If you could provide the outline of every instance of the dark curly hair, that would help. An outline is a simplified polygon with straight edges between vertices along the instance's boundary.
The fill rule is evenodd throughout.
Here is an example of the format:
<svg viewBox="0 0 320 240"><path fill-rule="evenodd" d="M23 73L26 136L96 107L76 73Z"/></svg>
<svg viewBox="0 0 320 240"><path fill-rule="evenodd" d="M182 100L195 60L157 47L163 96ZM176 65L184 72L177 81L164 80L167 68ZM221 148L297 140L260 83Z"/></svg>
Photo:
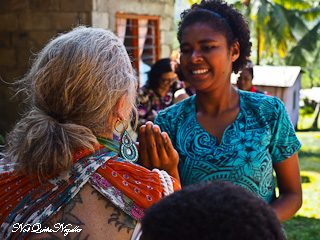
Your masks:
<svg viewBox="0 0 320 240"><path fill-rule="evenodd" d="M154 90L157 90L159 86L159 80L161 76L163 73L172 72L173 70L171 66L171 59L169 58L165 58L158 60L151 68L151 69L148 73L148 79L146 85L150 88Z"/></svg>
<svg viewBox="0 0 320 240"><path fill-rule="evenodd" d="M180 43L182 39L182 35L185 28L197 22L204 22L209 24L215 31L219 31L221 33L226 37L228 46L229 48L239 41L240 49L240 55L238 59L233 63L233 70L236 74L245 67L247 62L247 58L249 57L251 52L250 31L247 22L241 13L236 9L234 9L232 4L228 5L228 4L221 0L202 0L200 4L193 4L190 9L188 9L181 13L181 20L178 27L178 31L177 36Z"/></svg>
<svg viewBox="0 0 320 240"><path fill-rule="evenodd" d="M226 181L214 181L212 182L203 182L187 186L176 192L162 199L157 203L148 208L142 220L142 235L140 240L183 240L187 239L198 240L245 240L249 239L260 240L285 240L286 238L275 212L268 203L261 199L245 188Z"/></svg>

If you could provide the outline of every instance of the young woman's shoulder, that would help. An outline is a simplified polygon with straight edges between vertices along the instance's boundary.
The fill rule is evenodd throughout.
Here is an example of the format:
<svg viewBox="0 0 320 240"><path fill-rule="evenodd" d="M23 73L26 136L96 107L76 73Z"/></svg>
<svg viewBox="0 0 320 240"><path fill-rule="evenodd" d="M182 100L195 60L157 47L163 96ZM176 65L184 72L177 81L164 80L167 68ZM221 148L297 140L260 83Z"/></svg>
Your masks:
<svg viewBox="0 0 320 240"><path fill-rule="evenodd" d="M281 104L279 105L283 105L282 101L278 98L270 95L262 94L251 92L240 90L238 90L240 97L243 101L242 101L244 105L246 105L256 107L266 106L270 105L275 106Z"/></svg>
<svg viewBox="0 0 320 240"><path fill-rule="evenodd" d="M184 122L192 117L193 110L194 112L195 110L195 106L194 95L177 103L169 107L164 110L160 111L155 120L155 124L159 125L161 129L161 130L166 132L170 135L173 132Z"/></svg>
<svg viewBox="0 0 320 240"><path fill-rule="evenodd" d="M242 107L248 110L257 111L267 120L271 121L278 118L279 115L283 114L287 114L286 111L284 103L278 98L277 97L268 95L238 90L240 96Z"/></svg>

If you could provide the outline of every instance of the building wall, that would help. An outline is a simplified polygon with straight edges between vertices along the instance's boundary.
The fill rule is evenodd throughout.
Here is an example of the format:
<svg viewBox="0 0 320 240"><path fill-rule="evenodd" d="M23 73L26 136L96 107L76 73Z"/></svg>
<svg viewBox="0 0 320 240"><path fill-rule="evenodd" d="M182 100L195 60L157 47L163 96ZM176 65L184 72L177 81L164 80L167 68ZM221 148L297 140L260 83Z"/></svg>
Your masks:
<svg viewBox="0 0 320 240"><path fill-rule="evenodd" d="M282 100L283 102L284 100L284 96L286 89L287 88L275 86L269 86L255 85L255 87L261 90L266 91L267 91L270 95L275 96Z"/></svg>
<svg viewBox="0 0 320 240"><path fill-rule="evenodd" d="M171 54L174 29L174 0L66 0L0 0L0 78L4 81L0 81L0 134L5 135L12 127L18 118L23 107L19 103L19 99L10 99L14 92L9 89L10 84L16 79L22 77L27 71L30 65L29 60L32 54L37 52L42 49L51 38L62 32L68 31L79 24L89 26L107 28L115 32L115 15L117 11L128 13L152 15L160 15L161 45L161 57L167 57Z"/></svg>
<svg viewBox="0 0 320 240"><path fill-rule="evenodd" d="M116 16L115 18L117 12L133 14L148 15L160 16L160 38L161 58L166 58L170 56L172 49L173 40L174 34L174 6L175 0L109 0L93 0L92 25L96 27L108 28L114 32L117 30L115 29L116 23Z"/></svg>
<svg viewBox="0 0 320 240"><path fill-rule="evenodd" d="M301 77L301 74L300 73L296 81L292 87L288 88L286 88L284 99L283 101L286 107L288 114L289 115L293 125L296 129L299 118L300 112L299 102L300 98Z"/></svg>
<svg viewBox="0 0 320 240"><path fill-rule="evenodd" d="M91 25L91 18L92 0L0 0L0 76L3 81L0 81L0 134L4 135L13 125L19 116L18 112L21 112L23 107L19 106L19 99L10 99L14 92L8 88L14 79L21 78L27 71L30 65L29 60L32 54L37 52L42 49L47 42L59 32L64 32L79 24Z"/></svg>

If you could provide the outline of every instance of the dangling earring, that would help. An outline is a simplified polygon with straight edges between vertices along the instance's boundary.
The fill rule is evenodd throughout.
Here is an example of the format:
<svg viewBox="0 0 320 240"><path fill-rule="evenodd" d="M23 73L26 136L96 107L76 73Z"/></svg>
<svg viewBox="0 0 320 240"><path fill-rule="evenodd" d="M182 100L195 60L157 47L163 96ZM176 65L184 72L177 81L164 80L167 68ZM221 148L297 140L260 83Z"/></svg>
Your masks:
<svg viewBox="0 0 320 240"><path fill-rule="evenodd" d="M134 163L135 162L138 160L138 151L130 136L126 130L128 127L128 125L125 127L120 139L120 149L119 153L121 157ZM118 121L123 124L123 122L119 117L117 120L118 123Z"/></svg>

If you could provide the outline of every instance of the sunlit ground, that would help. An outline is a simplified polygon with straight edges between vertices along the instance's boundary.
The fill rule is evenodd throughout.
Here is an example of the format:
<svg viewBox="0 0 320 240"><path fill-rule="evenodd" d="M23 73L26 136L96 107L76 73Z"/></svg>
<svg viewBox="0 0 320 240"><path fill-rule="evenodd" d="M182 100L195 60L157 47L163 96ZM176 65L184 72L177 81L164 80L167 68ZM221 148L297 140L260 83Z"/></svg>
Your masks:
<svg viewBox="0 0 320 240"><path fill-rule="evenodd" d="M303 196L303 204L301 208L292 219L288 220L284 224L287 234L289 240L320 240L320 132L297 132L297 135L303 146L302 147L298 154L299 158L301 173Z"/></svg>

